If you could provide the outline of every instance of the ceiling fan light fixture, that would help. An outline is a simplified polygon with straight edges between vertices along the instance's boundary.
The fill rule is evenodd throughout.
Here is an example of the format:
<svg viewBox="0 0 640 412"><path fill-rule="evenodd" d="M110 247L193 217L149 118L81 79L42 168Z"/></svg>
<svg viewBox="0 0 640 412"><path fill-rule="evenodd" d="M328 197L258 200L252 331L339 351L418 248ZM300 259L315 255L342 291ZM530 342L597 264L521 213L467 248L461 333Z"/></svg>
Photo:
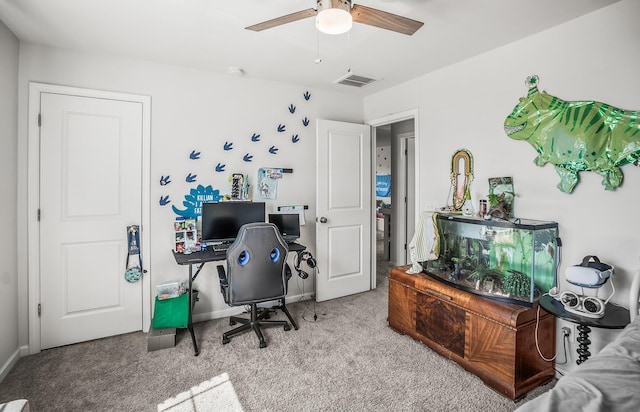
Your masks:
<svg viewBox="0 0 640 412"><path fill-rule="evenodd" d="M350 11L350 1L337 1L325 0L323 1L318 1L318 11L316 19L316 26L319 31L326 34L342 34L347 32L352 28L353 20Z"/></svg>

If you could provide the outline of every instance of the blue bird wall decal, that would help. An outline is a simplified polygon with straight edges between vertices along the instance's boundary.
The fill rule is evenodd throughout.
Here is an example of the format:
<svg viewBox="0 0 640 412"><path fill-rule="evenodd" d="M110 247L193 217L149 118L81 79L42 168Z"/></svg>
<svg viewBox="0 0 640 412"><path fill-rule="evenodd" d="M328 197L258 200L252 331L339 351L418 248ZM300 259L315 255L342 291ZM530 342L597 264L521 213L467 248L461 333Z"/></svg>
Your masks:
<svg viewBox="0 0 640 412"><path fill-rule="evenodd" d="M233 143L226 141L224 145L224 150L227 151L232 150L233 148Z"/></svg>
<svg viewBox="0 0 640 412"><path fill-rule="evenodd" d="M286 130L286 126L282 124L279 124L278 129L277 127L277 131L281 133L285 131Z"/></svg>
<svg viewBox="0 0 640 412"><path fill-rule="evenodd" d="M260 134L258 134L254 133L251 138L251 141L254 142L258 142L260 139Z"/></svg>
<svg viewBox="0 0 640 412"><path fill-rule="evenodd" d="M274 146L272 146L269 148L269 152L272 154L277 154L278 148Z"/></svg>
<svg viewBox="0 0 640 412"><path fill-rule="evenodd" d="M168 195L166 196L161 196L159 200L159 202L160 206L164 206L170 203L172 201L170 200Z"/></svg>
<svg viewBox="0 0 640 412"><path fill-rule="evenodd" d="M299 140L298 134L294 134L296 135L292 135L291 139L293 143L297 143Z"/></svg>
<svg viewBox="0 0 640 412"><path fill-rule="evenodd" d="M289 111L291 114L295 113L296 109L296 107L292 104L290 104L289 108L288 106Z"/></svg>
<svg viewBox="0 0 640 412"><path fill-rule="evenodd" d="M190 159L195 160L199 159L201 153L200 152L196 152L196 150L193 150L190 154Z"/></svg>
<svg viewBox="0 0 640 412"><path fill-rule="evenodd" d="M160 185L163 186L168 185L170 182L171 184L170 175L166 175L168 176L162 176L160 179Z"/></svg>
<svg viewBox="0 0 640 412"><path fill-rule="evenodd" d="M224 164L218 163L215 168L215 171L218 172L223 172L225 169L226 165Z"/></svg>
<svg viewBox="0 0 640 412"><path fill-rule="evenodd" d="M302 118L302 122L305 127L307 127L309 125L310 121L306 116L303 120Z"/></svg>
<svg viewBox="0 0 640 412"><path fill-rule="evenodd" d="M303 95L303 96L306 101L310 101L309 100L311 96L311 95L307 90Z"/></svg>
<svg viewBox="0 0 640 412"><path fill-rule="evenodd" d="M190 173L189 173L186 178L186 182L191 183L196 181L197 177L197 175L193 175Z"/></svg>
<svg viewBox="0 0 640 412"><path fill-rule="evenodd" d="M251 162L253 157L253 156L248 153L243 157L243 160L246 162Z"/></svg>

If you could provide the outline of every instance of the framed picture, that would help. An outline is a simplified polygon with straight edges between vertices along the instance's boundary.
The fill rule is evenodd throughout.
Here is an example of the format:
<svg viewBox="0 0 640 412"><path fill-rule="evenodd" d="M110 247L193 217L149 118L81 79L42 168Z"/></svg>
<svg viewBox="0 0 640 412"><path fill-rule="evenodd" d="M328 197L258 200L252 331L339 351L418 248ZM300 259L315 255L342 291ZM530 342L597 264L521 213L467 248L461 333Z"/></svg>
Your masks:
<svg viewBox="0 0 640 412"><path fill-rule="evenodd" d="M505 215L504 218L506 219L513 215L513 207L515 194L514 190L512 177L494 177L489 179L489 201L490 209L498 207L502 204L502 207Z"/></svg>

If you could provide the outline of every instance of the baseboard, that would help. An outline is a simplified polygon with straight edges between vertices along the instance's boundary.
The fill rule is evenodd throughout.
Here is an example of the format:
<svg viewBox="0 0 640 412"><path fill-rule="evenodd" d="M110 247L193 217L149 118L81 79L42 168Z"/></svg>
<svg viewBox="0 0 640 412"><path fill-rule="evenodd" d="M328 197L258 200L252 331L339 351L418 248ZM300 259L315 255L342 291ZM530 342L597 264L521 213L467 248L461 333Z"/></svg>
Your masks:
<svg viewBox="0 0 640 412"><path fill-rule="evenodd" d="M193 322L198 322L210 320L223 318L240 314L246 310L243 305L238 307L229 307L209 312L193 314ZM310 300L314 299L315 293L309 293L287 296L286 301L289 305L303 300ZM265 302L264 306L269 306L269 302ZM277 302L273 301L274 306Z"/></svg>
<svg viewBox="0 0 640 412"><path fill-rule="evenodd" d="M25 351L28 352L28 347L20 347L14 351L14 352L4 364L0 369L0 382L2 382L20 358Z"/></svg>
<svg viewBox="0 0 640 412"><path fill-rule="evenodd" d="M20 357L24 357L29 355L31 354L29 351L29 347L28 345L24 345L19 348L19 355Z"/></svg>

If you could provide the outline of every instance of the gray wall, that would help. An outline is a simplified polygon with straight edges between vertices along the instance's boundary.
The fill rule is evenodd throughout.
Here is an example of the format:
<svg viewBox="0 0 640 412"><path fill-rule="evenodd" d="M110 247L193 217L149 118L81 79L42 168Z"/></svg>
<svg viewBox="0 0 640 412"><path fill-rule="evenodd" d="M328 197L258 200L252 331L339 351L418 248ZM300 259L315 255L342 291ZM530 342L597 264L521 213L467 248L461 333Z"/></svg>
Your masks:
<svg viewBox="0 0 640 412"><path fill-rule="evenodd" d="M3 229L0 241L0 381L18 359L18 324L17 249L16 245L17 225L15 217L17 213L16 201L17 189L17 148L18 76L19 42L12 32L0 21L0 90L0 174L2 181L0 188L0 214L3 218Z"/></svg>

